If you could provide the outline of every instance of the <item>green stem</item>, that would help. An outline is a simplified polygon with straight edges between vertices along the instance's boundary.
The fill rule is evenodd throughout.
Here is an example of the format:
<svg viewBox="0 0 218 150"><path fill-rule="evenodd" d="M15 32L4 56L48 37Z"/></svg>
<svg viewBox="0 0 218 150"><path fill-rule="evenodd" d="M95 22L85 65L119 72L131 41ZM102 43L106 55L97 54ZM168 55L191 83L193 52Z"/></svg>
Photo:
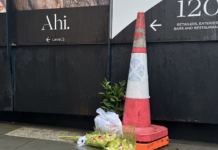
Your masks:
<svg viewBox="0 0 218 150"><path fill-rule="evenodd" d="M73 139L77 142L78 141L80 137L83 137L81 136L60 136L57 138L69 138Z"/></svg>
<svg viewBox="0 0 218 150"><path fill-rule="evenodd" d="M115 112L116 110L117 111L118 105L118 103L120 102L116 101ZM117 113L117 112L116 112L116 113Z"/></svg>

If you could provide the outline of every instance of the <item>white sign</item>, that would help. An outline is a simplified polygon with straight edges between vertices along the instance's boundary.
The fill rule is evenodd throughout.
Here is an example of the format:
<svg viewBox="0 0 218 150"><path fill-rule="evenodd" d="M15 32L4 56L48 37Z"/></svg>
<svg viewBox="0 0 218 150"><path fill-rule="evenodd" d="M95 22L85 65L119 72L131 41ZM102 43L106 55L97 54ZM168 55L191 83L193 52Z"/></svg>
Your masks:
<svg viewBox="0 0 218 150"><path fill-rule="evenodd" d="M6 12L6 8L5 7L2 3L3 3L3 1L1 2L0 0L0 13L5 13Z"/></svg>
<svg viewBox="0 0 218 150"><path fill-rule="evenodd" d="M157 4L161 2L163 0L113 0L113 5L112 24L112 32L111 39L112 39L126 27L135 20L136 20L137 14L139 12L146 12Z"/></svg>

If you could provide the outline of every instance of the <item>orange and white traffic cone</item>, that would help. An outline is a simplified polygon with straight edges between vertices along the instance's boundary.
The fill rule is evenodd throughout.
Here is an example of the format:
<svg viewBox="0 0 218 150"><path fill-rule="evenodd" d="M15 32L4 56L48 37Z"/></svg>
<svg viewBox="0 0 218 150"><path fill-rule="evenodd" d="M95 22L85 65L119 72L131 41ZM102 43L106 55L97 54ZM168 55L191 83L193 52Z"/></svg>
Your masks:
<svg viewBox="0 0 218 150"><path fill-rule="evenodd" d="M149 98L150 98L149 93L148 75L147 66L147 55L145 35L145 17L144 12L139 12L137 18L134 40L131 58L130 65L127 87L125 105L124 109L123 122L123 126L134 126L136 133L136 138L137 142L146 142L146 144L137 144L136 148L141 149L147 150L145 146L152 145L156 143L161 143L157 141L161 139L165 141L158 146L156 145L157 148L164 146L168 144L168 137L166 137L168 134L168 129L165 127L155 125L151 125L150 109Z"/></svg>

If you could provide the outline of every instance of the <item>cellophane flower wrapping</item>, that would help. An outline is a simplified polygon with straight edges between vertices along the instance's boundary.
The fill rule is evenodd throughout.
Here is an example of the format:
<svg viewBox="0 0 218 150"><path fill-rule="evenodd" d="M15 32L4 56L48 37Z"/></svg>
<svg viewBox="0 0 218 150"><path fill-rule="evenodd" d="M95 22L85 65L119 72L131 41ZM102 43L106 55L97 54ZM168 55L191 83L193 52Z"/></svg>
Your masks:
<svg viewBox="0 0 218 150"><path fill-rule="evenodd" d="M116 139L108 143L105 148L107 150L135 150L136 142L136 140L135 127L129 126L122 126L123 134L123 136L121 137L116 137Z"/></svg>
<svg viewBox="0 0 218 150"><path fill-rule="evenodd" d="M112 133L114 133L113 129L115 128L113 126L111 130L110 130L107 131L109 131L108 133L104 133L104 130L101 129L109 128L108 126L106 127L96 127L94 132L91 134L87 134L87 138L86 145L103 148L106 150L135 150L136 142L136 140L135 127L129 126L124 126L118 127L122 129L123 134L116 135L116 134L110 134Z"/></svg>
<svg viewBox="0 0 218 150"><path fill-rule="evenodd" d="M110 128L107 126L108 127L104 127L100 126L102 127L95 127L94 132L88 133L87 133L85 137L81 136L74 136L58 137L61 138L72 138L77 142L79 146L85 145L90 146L101 148L105 150L135 150L136 142L136 140L135 127L130 126L126 126L118 127L122 129L123 134L114 134L114 130L113 132L114 127L112 127L106 134L104 131L105 128ZM81 141L84 138L87 140Z"/></svg>

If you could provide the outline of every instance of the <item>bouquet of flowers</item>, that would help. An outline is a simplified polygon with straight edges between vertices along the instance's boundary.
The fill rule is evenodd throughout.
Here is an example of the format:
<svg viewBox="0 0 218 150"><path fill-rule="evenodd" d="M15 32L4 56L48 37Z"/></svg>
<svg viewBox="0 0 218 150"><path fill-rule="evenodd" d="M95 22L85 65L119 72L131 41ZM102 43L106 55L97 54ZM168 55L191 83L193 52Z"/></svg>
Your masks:
<svg viewBox="0 0 218 150"><path fill-rule="evenodd" d="M135 150L136 141L135 128L131 126L122 126L122 124L120 120L118 115L112 112L104 112L104 110L98 108L97 112L100 115L95 118L95 122L96 128L95 126L95 131L91 133L84 136L61 136L58 138L73 138L77 143L79 147L83 146L84 145L96 147L101 148L107 150Z"/></svg>

